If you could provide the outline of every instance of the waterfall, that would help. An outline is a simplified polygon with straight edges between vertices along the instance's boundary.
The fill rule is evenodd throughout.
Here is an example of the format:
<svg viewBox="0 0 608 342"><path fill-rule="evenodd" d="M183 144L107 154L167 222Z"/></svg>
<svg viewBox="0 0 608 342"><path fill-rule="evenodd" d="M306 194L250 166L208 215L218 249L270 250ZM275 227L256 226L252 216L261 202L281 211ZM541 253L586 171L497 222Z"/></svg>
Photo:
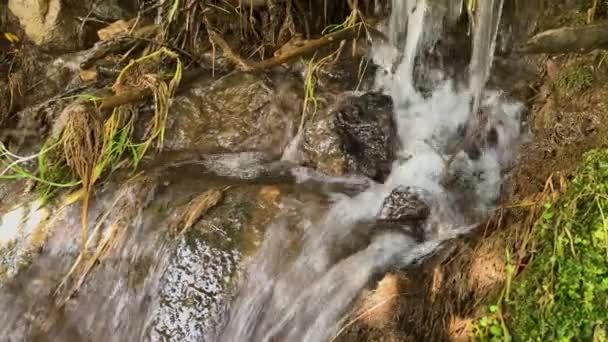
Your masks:
<svg viewBox="0 0 608 342"><path fill-rule="evenodd" d="M503 6L504 0L486 0L482 1L478 1L478 5L474 27L473 42L473 48L470 66L470 85L473 96L472 116L476 117L479 110L482 94L488 80L493 62L496 42Z"/></svg>
<svg viewBox="0 0 608 342"><path fill-rule="evenodd" d="M515 155L504 152L513 150L519 133L518 121L522 105L503 101L495 92L485 92L488 96L482 97L492 63L494 43L503 0L482 1L475 33L470 88L458 89L451 80L443 78L437 81L431 95L422 95L415 88L415 64L426 62L419 59L421 49L433 44L441 26L431 22L433 7L425 0L392 0L393 11L389 21L389 44L374 45L371 58L379 68L374 87L392 96L395 109L395 119L402 148L402 158L396 161L386 182L375 185L354 197L339 197L324 214L310 215L297 206L285 208L286 214L267 230L265 241L247 270L219 341L300 341L313 342L330 340L343 324L360 293L373 277L384 274L390 267L404 267L433 253L445 242L469 231L473 225L460 208L464 192L469 191L466 204L484 215L494 204L502 183L501 166L505 159ZM383 201L399 186L412 186L429 194L432 210L424 229L433 231L423 243L399 232L374 233L375 219L383 207ZM462 151L456 156L448 171L474 182L473 190L446 188L442 182L447 166L445 162L450 156L444 152L470 118L472 92L476 107L485 106L490 117L489 124L500 122L496 147L482 149L480 159L470 160ZM453 23L463 5L460 0L456 4L445 3L443 8L448 23ZM406 31L405 44L401 44L399 37ZM371 236L369 242L362 242L360 236ZM301 234L293 237L294 226Z"/></svg>

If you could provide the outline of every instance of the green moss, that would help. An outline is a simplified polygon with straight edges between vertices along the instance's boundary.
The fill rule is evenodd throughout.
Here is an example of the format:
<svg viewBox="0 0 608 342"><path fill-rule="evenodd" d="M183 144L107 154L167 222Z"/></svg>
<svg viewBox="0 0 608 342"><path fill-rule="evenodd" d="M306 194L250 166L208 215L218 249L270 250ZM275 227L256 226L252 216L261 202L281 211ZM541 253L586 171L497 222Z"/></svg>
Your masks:
<svg viewBox="0 0 608 342"><path fill-rule="evenodd" d="M579 64L568 67L560 73L555 82L555 86L558 91L562 93L577 93L586 90L592 86L594 79L592 66Z"/></svg>
<svg viewBox="0 0 608 342"><path fill-rule="evenodd" d="M569 11L558 19L559 26L580 26L585 25L587 20L587 16L585 12L582 10L579 10L575 11Z"/></svg>
<svg viewBox="0 0 608 342"><path fill-rule="evenodd" d="M507 302L507 323L515 341L599 341L608 324L608 150L587 152L583 165L579 168L565 194L555 204L546 204L544 213L537 223L533 235L537 250L523 273L513 281L511 297Z"/></svg>

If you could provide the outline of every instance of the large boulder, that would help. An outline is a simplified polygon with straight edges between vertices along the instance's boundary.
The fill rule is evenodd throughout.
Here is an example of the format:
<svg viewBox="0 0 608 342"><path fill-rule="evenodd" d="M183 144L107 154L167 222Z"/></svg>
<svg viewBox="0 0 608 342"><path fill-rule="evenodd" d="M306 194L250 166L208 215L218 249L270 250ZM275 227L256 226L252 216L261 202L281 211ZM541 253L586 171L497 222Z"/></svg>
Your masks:
<svg viewBox="0 0 608 342"><path fill-rule="evenodd" d="M394 121L392 101L390 97L379 93L366 93L362 95L353 95L347 96L305 126L302 149L304 162L313 166L324 172L334 175L353 174L361 174L378 181L384 181L390 172L391 168L398 146L398 138Z"/></svg>
<svg viewBox="0 0 608 342"><path fill-rule="evenodd" d="M188 175L179 170L161 175L147 171L125 183L108 182L96 192L89 211L89 236L98 236L89 246L90 256L100 252L98 262L90 263L94 258L79 259L81 207L78 202L55 207L32 202L0 209L0 262L0 334L10 341L138 341L142 339L153 341L213 341L216 330L228 309L242 266L260 245L266 227L277 215L284 190L271 186L240 186L227 189L202 181L198 175ZM201 199L210 191L220 192L220 197L212 203L207 202L207 212L201 211ZM80 261L79 266L70 274L71 266Z"/></svg>
<svg viewBox="0 0 608 342"><path fill-rule="evenodd" d="M262 74L246 73L233 73L216 80L207 78L196 82L184 93L174 99L167 125L165 145L169 150L177 149L194 148L208 152L271 151L279 155L296 133L301 113L301 87L294 88L298 81L296 77L292 80L278 81L277 87Z"/></svg>

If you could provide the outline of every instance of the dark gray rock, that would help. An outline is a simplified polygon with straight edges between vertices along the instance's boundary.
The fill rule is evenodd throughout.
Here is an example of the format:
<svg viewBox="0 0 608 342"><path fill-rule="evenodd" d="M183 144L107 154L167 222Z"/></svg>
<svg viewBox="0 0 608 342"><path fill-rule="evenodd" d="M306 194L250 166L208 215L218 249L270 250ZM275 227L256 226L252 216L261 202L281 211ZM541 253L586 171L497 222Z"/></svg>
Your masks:
<svg viewBox="0 0 608 342"><path fill-rule="evenodd" d="M403 231L419 240L423 240L425 236L424 228L425 223L431 212L430 203L430 196L422 190L407 186L398 186L386 197L383 203L382 208L377 216L377 220L380 227L388 229L397 229Z"/></svg>
<svg viewBox="0 0 608 342"><path fill-rule="evenodd" d="M322 171L331 174L360 174L377 181L383 182L390 172L391 167L398 145L398 139L393 118L393 105L390 97L379 93L367 93L359 96L353 95L346 97L331 108L326 113L307 125L304 134L303 154L306 163L310 164Z"/></svg>
<svg viewBox="0 0 608 342"><path fill-rule="evenodd" d="M385 199L381 210L378 216L378 220L405 222L412 223L424 221L430 214L430 210L429 206L424 198L425 197L420 189L415 189L409 186L399 186L391 191L391 192Z"/></svg>

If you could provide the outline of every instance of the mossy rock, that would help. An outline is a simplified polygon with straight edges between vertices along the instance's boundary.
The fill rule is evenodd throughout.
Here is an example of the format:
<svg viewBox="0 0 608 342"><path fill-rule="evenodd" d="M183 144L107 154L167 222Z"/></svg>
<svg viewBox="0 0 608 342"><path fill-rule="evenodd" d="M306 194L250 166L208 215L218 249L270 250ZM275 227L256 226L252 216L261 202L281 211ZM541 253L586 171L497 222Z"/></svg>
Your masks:
<svg viewBox="0 0 608 342"><path fill-rule="evenodd" d="M536 250L531 261L521 275L514 280L510 298L507 304L506 322L515 341L605 341L606 331L608 327L608 150L587 152L583 163L578 169L565 194L555 203L546 205L544 212L535 226L533 239L536 245Z"/></svg>

